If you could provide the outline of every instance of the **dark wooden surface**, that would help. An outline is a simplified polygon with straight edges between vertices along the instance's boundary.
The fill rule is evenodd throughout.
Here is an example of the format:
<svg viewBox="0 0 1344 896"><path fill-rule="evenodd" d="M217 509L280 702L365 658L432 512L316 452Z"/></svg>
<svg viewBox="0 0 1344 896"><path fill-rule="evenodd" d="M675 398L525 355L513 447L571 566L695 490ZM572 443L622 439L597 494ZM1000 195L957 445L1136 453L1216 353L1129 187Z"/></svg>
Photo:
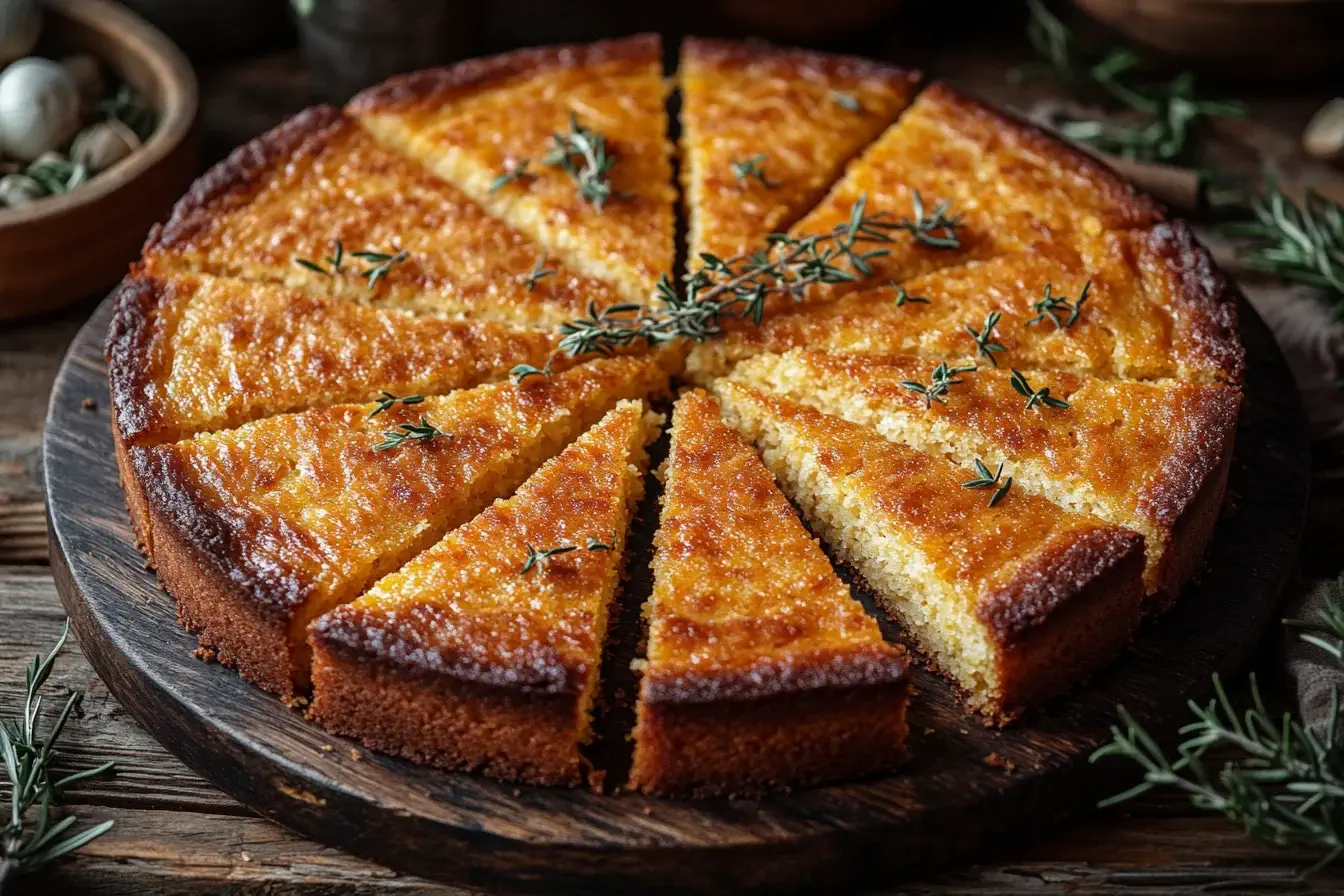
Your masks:
<svg viewBox="0 0 1344 896"><path fill-rule="evenodd" d="M70 793L67 803L82 816L115 820L114 830L72 859L30 882L32 892L161 893L458 893L463 891L403 875L312 843L256 816L182 765L134 723L73 644L56 668L53 692L76 688L89 692L81 716L72 721L66 740L70 767L109 757L120 762L117 776ZM992 851L978 864L917 878L899 876L880 890L923 894L990 893L1284 892L1305 889L1344 891L1344 873L1326 873L1303 883L1296 875L1311 857L1260 847L1218 818L1193 809L1178 793L1155 793L1115 810L1086 814L1031 845ZM9 713L18 701L23 662L55 641L63 615L46 561L40 461L41 426L49 388L65 346L95 306L91 302L64 314L0 330L0 494L0 709ZM205 153L215 157L307 100L293 57L279 56L223 71L203 80ZM1316 100L1302 95L1252 101L1259 128L1253 156L1295 172L1294 136ZM1310 570L1337 570L1344 558L1338 483L1317 481L1306 559ZM980 52L945 61L942 71L1001 100L1016 102L1018 93L1002 86L1003 61L1021 58L1020 48L998 59ZM1278 638L1271 634L1261 645L1255 664L1270 683L1278 681ZM1247 283L1257 302L1284 292L1266 280ZM1329 175L1305 167L1301 174L1315 180ZM1334 453L1332 445L1317 443L1316 450ZM1226 258L1226 246L1214 239L1214 247Z"/></svg>

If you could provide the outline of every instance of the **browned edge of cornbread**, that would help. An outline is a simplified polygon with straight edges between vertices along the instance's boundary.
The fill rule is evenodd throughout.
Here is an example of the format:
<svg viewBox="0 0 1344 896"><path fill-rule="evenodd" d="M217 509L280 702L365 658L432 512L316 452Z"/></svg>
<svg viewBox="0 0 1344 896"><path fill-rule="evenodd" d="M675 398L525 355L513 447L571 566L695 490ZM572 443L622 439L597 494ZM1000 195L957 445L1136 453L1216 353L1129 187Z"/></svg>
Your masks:
<svg viewBox="0 0 1344 896"><path fill-rule="evenodd" d="M151 393L155 384L163 382L167 374L168 352L178 320L163 318L163 312L172 300L161 280L144 274L137 263L111 294L114 310L105 345L113 433L117 444L140 444L156 436L163 423L161 416L155 413Z"/></svg>
<svg viewBox="0 0 1344 896"><path fill-rule="evenodd" d="M1188 362L1192 368L1216 370L1216 379L1229 385L1240 386L1244 375L1245 353L1240 337L1237 304L1237 290L1227 279L1186 221L1178 219L1157 224L1147 230L1147 249L1171 277L1173 311L1177 326L1183 329L1191 352Z"/></svg>
<svg viewBox="0 0 1344 896"><path fill-rule="evenodd" d="M756 38L733 40L689 36L681 42L681 57L683 61L716 68L766 66L780 77L802 77L812 70L832 79L865 80L881 81L893 87L905 86L912 89L923 78L920 71L891 65L852 55L825 53L781 46Z"/></svg>

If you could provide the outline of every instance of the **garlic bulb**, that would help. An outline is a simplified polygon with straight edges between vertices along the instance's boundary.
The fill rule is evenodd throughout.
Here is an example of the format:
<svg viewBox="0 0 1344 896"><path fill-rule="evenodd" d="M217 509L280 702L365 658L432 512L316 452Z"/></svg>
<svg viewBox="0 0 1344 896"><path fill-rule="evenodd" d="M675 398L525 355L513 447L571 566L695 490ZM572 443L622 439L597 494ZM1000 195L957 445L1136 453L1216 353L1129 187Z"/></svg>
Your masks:
<svg viewBox="0 0 1344 896"><path fill-rule="evenodd" d="M41 12L36 0L0 0L0 68L31 53L37 42L41 28Z"/></svg>
<svg viewBox="0 0 1344 896"><path fill-rule="evenodd" d="M62 66L50 60L30 57L13 63L0 74L0 152L24 161L31 161L44 152L54 149L71 136L80 124L79 92L74 80Z"/></svg>
<svg viewBox="0 0 1344 896"><path fill-rule="evenodd" d="M9 174L0 179L0 208L7 207L16 208L34 201L44 196L46 192L37 181L23 174Z"/></svg>
<svg viewBox="0 0 1344 896"><path fill-rule="evenodd" d="M71 147L71 160L83 165L92 173L98 173L108 168L130 155L141 143L136 134L122 122L113 120L92 125L81 131L76 137Z"/></svg>
<svg viewBox="0 0 1344 896"><path fill-rule="evenodd" d="M80 54L61 58L60 63L75 83L79 92L82 111L87 114L96 107L104 89L104 81L100 64L92 55Z"/></svg>

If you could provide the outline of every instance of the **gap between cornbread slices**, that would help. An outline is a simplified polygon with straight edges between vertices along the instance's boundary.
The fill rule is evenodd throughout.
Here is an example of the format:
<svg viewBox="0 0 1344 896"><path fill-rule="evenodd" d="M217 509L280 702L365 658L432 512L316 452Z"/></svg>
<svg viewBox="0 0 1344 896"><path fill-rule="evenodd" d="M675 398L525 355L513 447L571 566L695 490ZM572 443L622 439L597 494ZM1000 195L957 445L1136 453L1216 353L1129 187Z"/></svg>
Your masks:
<svg viewBox="0 0 1344 896"><path fill-rule="evenodd" d="M694 346L687 359L687 376L702 385L727 372L741 359L763 352L780 352L799 347L867 354L916 354L961 365L970 363L1027 369L1065 369L1099 376L1138 379L1177 378L1199 382L1240 384L1244 366L1234 291L1183 221L1089 237L1080 234L991 259L935 271L901 284L868 289L831 303L810 304L766 319L759 327L734 327L720 339ZM1068 313L1057 313L1058 325L1038 309L1048 284L1052 295L1076 303L1087 291L1076 318L1070 324ZM988 338L1003 349L991 356L981 352L972 330L982 334L991 314L998 314Z"/></svg>
<svg viewBox="0 0 1344 896"><path fill-rule="evenodd" d="M331 107L313 107L241 147L195 182L164 225L153 230L144 248L143 264L151 272L196 271L278 283L364 303L528 325L551 325L580 314L591 300L600 308L619 300L618 292L605 282L581 275L555 255L498 220L460 190L379 143L350 117ZM379 261L354 255L372 251L401 260ZM385 270L370 287L369 271ZM321 271L297 262L303 258Z"/></svg>
<svg viewBox="0 0 1344 896"><path fill-rule="evenodd" d="M883 214L894 220L916 220L916 191L928 216L945 201L947 216L960 216L955 246L936 246L916 239L910 232L895 230L886 255L870 258L871 274L862 279L809 288L803 301L831 300L851 291L887 281L901 282L929 271L1010 252L1077 233L1096 236L1106 231L1148 226L1163 219L1156 206L1101 163L1035 127L959 93L940 81L925 89L891 127L855 161L817 207L791 227L791 235L823 234L846 223L856 202L866 196L868 214ZM771 299L775 310L792 305L786 297ZM930 235L936 238L948 236L941 228Z"/></svg>
<svg viewBox="0 0 1344 896"><path fill-rule="evenodd" d="M592 738L591 720L611 606L619 588L629 521L643 492L647 444L656 437L660 422L638 402L621 402L596 425L531 476L511 498L500 500L357 599L317 619L309 629L314 658L312 716L331 731L360 739L368 747L445 768L479 771L493 777L536 784L581 784L585 773L580 748ZM528 562L538 551L571 549Z"/></svg>
<svg viewBox="0 0 1344 896"><path fill-rule="evenodd" d="M929 384L934 361L907 357L865 357L795 350L783 355L761 355L737 366L731 379L761 388L872 429L891 440L957 462L974 480L977 460L1013 479L1013 487L1042 497L1071 510L1087 513L1142 534L1146 547L1145 584L1153 610L1169 604L1201 560L1225 487L1241 399L1240 391L1229 386L1102 380L1070 373L1031 372L1028 384L1068 403L1068 408L1025 407L1026 398L1013 388L1009 369L984 367L962 374L941 400L929 401L904 383Z"/></svg>
<svg viewBox="0 0 1344 896"><path fill-rule="evenodd" d="M118 286L106 351L115 429L123 442L140 445L175 441L199 432L223 429L275 414L372 400L387 392L399 397L436 394L504 378L516 363L542 367L552 355L554 336L548 333L486 321L462 321L316 295L278 285L188 273L145 274L137 269ZM569 359L557 358L551 368L567 367Z"/></svg>
<svg viewBox="0 0 1344 896"><path fill-rule="evenodd" d="M627 302L648 302L659 276L671 273L675 249L675 202L660 40L655 34L587 44L522 50L395 77L356 96L346 108L380 140L417 160L582 273L615 284ZM543 160L555 147L554 135L570 135L573 123L604 138L611 167L597 180L610 188L610 196L600 205L583 197L572 173ZM575 171L594 168L597 161L575 157ZM523 175L506 179L525 163Z"/></svg>
<svg viewBox="0 0 1344 896"><path fill-rule="evenodd" d="M638 702L631 787L655 794L738 795L865 774L895 767L904 756L906 686L904 651L885 643L876 623L853 598L752 449L721 420L717 400L698 390L685 394L675 406L660 525L655 538L654 588L643 611L649 627Z"/></svg>
<svg viewBox="0 0 1344 896"><path fill-rule="evenodd" d="M305 626L318 615L349 600L515 487L622 399L641 398L666 389L666 373L651 359L622 358L596 361L544 378L482 386L408 405L400 402L373 416L376 405L345 405L264 419L227 432L200 435L180 443L142 448L118 444L119 465L137 535L168 591L177 598L180 618L221 660L265 688L292 699L305 689L310 671Z"/></svg>
<svg viewBox="0 0 1344 896"><path fill-rule="evenodd" d="M816 203L839 176L845 164L874 140L910 102L920 74L853 57L782 48L758 41L733 42L688 37L682 45L680 66L682 177L688 214L690 267L697 268L702 252L725 258L762 249L767 235L787 228Z"/></svg>
<svg viewBox="0 0 1344 896"><path fill-rule="evenodd" d="M1143 543L1140 535L1012 488L992 507L988 490L964 488L965 472L949 460L928 456L841 419L738 383L720 381L715 387L728 420L753 441L783 489L839 557L861 574L889 613L907 629L923 652L967 694L968 705L992 723L1006 723L1027 707L1066 690L1114 658L1138 625L1142 595Z"/></svg>

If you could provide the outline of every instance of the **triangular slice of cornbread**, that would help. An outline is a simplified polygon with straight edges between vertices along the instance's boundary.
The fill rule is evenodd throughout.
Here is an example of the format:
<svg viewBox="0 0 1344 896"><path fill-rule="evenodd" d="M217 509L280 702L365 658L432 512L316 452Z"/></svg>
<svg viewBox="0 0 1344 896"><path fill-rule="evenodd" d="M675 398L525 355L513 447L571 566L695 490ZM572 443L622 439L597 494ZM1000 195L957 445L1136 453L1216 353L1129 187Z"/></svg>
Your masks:
<svg viewBox="0 0 1344 896"><path fill-rule="evenodd" d="M861 426L738 383L721 381L716 390L729 420L754 442L781 486L840 557L862 574L887 611L903 624L935 665L966 692L969 706L993 721L1008 721L1024 707L1065 690L1113 658L1138 625L1142 595L1143 543L1140 535L1085 514L1068 511L1021 489L994 490L964 487L968 477L959 465L886 440Z"/></svg>
<svg viewBox="0 0 1344 896"><path fill-rule="evenodd" d="M143 262L151 272L191 270L285 284L320 294L340 295L362 303L462 314L514 323L551 325L582 313L590 300L602 308L619 299L609 284L583 276L541 246L494 218L462 191L382 145L351 118L331 107L314 107L248 143L200 178L146 243Z"/></svg>
<svg viewBox="0 0 1344 896"><path fill-rule="evenodd" d="M314 654L312 716L331 731L358 738L370 747L441 767L480 771L493 777L538 784L580 784L584 776L580 747L591 739L591 717L611 606L620 582L628 524L642 493L647 460L644 446L657 436L658 424L646 416L642 402L622 402L595 426L533 474L511 498L497 502L354 601L318 619L309 629Z"/></svg>
<svg viewBox="0 0 1344 896"><path fill-rule="evenodd" d="M1055 503L1137 531L1145 538L1147 561L1145 581L1154 608L1172 600L1203 555L1225 488L1241 398L1239 389L1220 385L1104 380L1063 372L1033 372L1025 379L1031 392L1043 389L1069 406L1025 408L1027 400L1014 386L1011 370L983 366L957 375L945 393L929 398L909 384L928 388L933 382L934 361L907 357L867 357L795 350L784 355L761 355L738 366L731 377L873 429L890 439L958 462L973 480L977 461L1013 479L1013 488L1040 495Z"/></svg>
<svg viewBox="0 0 1344 896"><path fill-rule="evenodd" d="M775 47L759 41L736 42L689 38L682 45L680 66L682 177L687 202L691 267L696 267L703 252L726 258L765 248L765 236L785 229L816 203L839 176L845 164L875 139L910 102L919 73L881 65L865 59Z"/></svg>
<svg viewBox="0 0 1344 896"><path fill-rule="evenodd" d="M938 209L959 220L953 244L946 243L951 234L939 225L926 230L921 239L908 230L894 231L886 255L870 259L871 275L808 290L805 301L833 298L867 285L906 280L932 270L1022 249L1040 240L1055 240L1077 232L1094 236L1106 231L1151 225L1163 218L1155 205L1100 162L1034 127L937 83L922 92L906 112L857 160L816 208L791 228L793 235L825 234L849 221L854 204L866 196L866 213L899 221L936 223Z"/></svg>
<svg viewBox="0 0 1344 896"><path fill-rule="evenodd" d="M521 50L394 78L355 97L346 108L384 142L413 157L584 274L614 283L629 302L648 302L659 277L671 271L675 248L675 189L672 182L660 39L654 34L588 44Z"/></svg>
<svg viewBox="0 0 1344 896"><path fill-rule="evenodd" d="M306 683L309 669L304 627L316 616L349 600L515 487L621 399L642 397L666 388L666 373L650 358L598 360L545 378L480 386L415 403L343 405L270 418L169 445L123 448L122 474L138 535L166 587L177 597L180 617L219 658L267 689L293 698Z"/></svg>
<svg viewBox="0 0 1344 896"><path fill-rule="evenodd" d="M552 353L554 338L551 333L485 321L465 321L324 297L278 285L187 273L151 275L136 272L123 281L116 292L116 310L108 340L109 381L118 438L133 445L175 441L201 431L230 428L268 415L378 398L383 392L401 396L442 393L505 377L520 362L543 368ZM569 362L557 357L552 370Z"/></svg>
<svg viewBox="0 0 1344 896"><path fill-rule="evenodd" d="M863 774L893 767L903 756L906 693L903 651L884 642L877 625L853 598L752 449L721 420L717 400L698 390L683 395L675 407L660 526L657 533L653 592L643 611L650 627L639 695L631 786L655 794L738 794Z"/></svg>
<svg viewBox="0 0 1344 896"><path fill-rule="evenodd" d="M899 286L885 286L850 295L837 302L813 304L766 319L759 327L738 326L719 339L693 347L687 361L687 375L701 384L727 372L737 361L756 354L802 347L868 354L915 354L962 365L970 363L1025 369L1066 369L1100 376L1145 379L1173 377L1205 383L1240 383L1244 364L1234 291L1182 221L1034 246L1029 250L932 272ZM1087 290L1076 316L1071 313ZM1053 301L1046 304L1047 285Z"/></svg>

